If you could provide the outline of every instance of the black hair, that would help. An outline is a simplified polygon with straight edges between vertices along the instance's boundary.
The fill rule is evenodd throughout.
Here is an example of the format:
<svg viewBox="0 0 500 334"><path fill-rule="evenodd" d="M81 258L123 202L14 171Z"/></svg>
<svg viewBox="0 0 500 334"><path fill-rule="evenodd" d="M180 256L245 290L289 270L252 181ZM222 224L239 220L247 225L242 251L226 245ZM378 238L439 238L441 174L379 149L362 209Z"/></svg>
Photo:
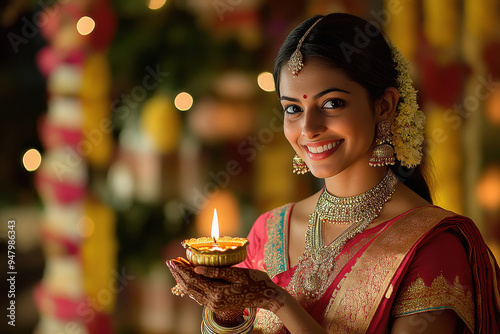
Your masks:
<svg viewBox="0 0 500 334"><path fill-rule="evenodd" d="M388 87L397 87L397 75L396 64L393 59L391 48L387 42L388 38L375 22L371 23L359 17L345 13L332 13L324 16L317 15L305 20L291 32L282 44L274 63L274 76L276 91L279 97L279 85L281 72L296 49L299 41L313 24L317 22L303 42L300 50L304 58L303 62L307 65L307 58L313 57L339 70L351 80L357 82L366 89L372 100L382 97ZM408 169L402 166L400 161L396 159L396 164L390 167L403 183L423 198L432 203L430 191L423 170L422 164L412 169Z"/></svg>

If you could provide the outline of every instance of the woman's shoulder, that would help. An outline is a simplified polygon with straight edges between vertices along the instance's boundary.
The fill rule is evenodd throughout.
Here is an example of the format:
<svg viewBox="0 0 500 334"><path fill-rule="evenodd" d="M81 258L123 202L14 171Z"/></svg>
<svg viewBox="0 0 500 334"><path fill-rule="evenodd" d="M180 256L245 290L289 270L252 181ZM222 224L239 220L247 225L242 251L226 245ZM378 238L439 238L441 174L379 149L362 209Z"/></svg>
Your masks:
<svg viewBox="0 0 500 334"><path fill-rule="evenodd" d="M290 202L278 207L272 209L261 214L256 220L254 224L254 226L259 225L265 225L271 219L275 219L284 218L289 215L292 209L296 204L295 202Z"/></svg>

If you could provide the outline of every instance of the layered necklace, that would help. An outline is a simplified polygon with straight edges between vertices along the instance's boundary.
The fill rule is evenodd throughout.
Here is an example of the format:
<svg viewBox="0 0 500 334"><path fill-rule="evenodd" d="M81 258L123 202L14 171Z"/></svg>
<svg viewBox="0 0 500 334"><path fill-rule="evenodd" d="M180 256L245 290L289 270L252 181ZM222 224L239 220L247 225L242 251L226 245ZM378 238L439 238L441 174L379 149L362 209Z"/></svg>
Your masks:
<svg viewBox="0 0 500 334"><path fill-rule="evenodd" d="M385 203L389 201L395 190L398 179L389 168L384 177L376 186L364 193L356 196L344 198L333 196L323 188L314 211L310 216L306 239L305 252L299 259L298 266L291 280L292 289L295 293L306 295L311 301L316 300L333 281L333 275L330 275L335 265L335 260L347 241L364 231L369 225L380 213ZM328 223L344 225L351 224L329 245L324 246L323 229L323 223Z"/></svg>

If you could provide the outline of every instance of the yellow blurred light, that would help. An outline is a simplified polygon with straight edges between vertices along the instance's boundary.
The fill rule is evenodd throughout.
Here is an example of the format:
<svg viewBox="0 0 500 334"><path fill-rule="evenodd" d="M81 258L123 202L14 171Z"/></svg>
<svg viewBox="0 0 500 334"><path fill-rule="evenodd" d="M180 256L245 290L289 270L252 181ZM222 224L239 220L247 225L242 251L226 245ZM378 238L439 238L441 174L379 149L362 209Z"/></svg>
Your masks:
<svg viewBox="0 0 500 334"><path fill-rule="evenodd" d="M94 233L95 227L94 221L89 217L87 216L83 216L79 221L77 227L77 229L79 233L82 237L87 238L91 236Z"/></svg>
<svg viewBox="0 0 500 334"><path fill-rule="evenodd" d="M191 95L190 94L185 92L181 92L176 96L174 100L174 104L176 108L182 111L184 111L188 110L192 107L193 103L193 99Z"/></svg>
<svg viewBox="0 0 500 334"><path fill-rule="evenodd" d="M94 30L95 26L95 21L91 18L87 16L82 16L77 23L77 29L80 34L85 36L89 34Z"/></svg>
<svg viewBox="0 0 500 334"><path fill-rule="evenodd" d="M479 202L482 207L488 210L498 210L500 207L500 165L489 165L482 174L478 183L476 191L476 194Z"/></svg>
<svg viewBox="0 0 500 334"><path fill-rule="evenodd" d="M41 162L41 154L35 149L30 149L24 154L23 159L23 164L26 170L32 172L30 171L34 171L40 166Z"/></svg>
<svg viewBox="0 0 500 334"><path fill-rule="evenodd" d="M260 74L259 73L257 80L259 87L263 90L269 92L275 91L275 88L274 81L272 73L268 72L264 72Z"/></svg>
<svg viewBox="0 0 500 334"><path fill-rule="evenodd" d="M149 0L148 7L153 10L155 10L160 8L164 6L166 2L166 0Z"/></svg>

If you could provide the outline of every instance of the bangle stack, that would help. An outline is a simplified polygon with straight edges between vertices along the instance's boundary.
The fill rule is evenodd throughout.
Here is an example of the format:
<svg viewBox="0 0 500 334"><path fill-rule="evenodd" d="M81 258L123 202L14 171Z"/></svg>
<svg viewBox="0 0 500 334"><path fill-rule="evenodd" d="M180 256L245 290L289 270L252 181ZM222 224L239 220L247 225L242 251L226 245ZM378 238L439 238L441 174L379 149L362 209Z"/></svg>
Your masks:
<svg viewBox="0 0 500 334"><path fill-rule="evenodd" d="M203 311L201 329L201 334L223 334L227 333L240 334L246 334L252 332L255 319L256 315L256 309L248 309L248 314L243 315L244 322L234 327L225 327L217 323L214 316L214 312L209 309L204 307Z"/></svg>

